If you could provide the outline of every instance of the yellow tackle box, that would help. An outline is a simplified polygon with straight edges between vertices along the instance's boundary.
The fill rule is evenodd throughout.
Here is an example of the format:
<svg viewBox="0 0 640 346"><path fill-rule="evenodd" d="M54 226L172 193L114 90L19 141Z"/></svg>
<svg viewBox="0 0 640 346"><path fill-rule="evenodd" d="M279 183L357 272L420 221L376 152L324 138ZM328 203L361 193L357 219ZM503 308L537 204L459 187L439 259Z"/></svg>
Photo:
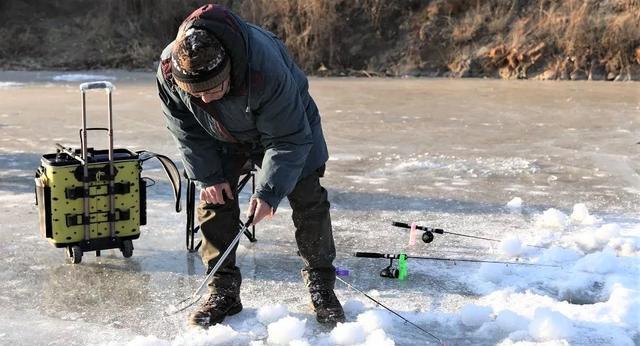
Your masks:
<svg viewBox="0 0 640 346"><path fill-rule="evenodd" d="M180 176L175 164L165 156L145 151L134 152L127 149L113 149L113 129L111 93L114 87L110 82L93 82L81 84L80 88L82 95L82 108L81 149L66 148L59 144L55 153L43 155L35 176L36 194L36 203L38 207L40 230L41 235L58 248L66 247L69 261L73 263L80 263L84 252L93 251L99 256L100 250L117 248L121 250L124 257L131 257L133 252L133 240L140 236L140 226L146 224L146 182L141 176L143 161L153 157L158 158L171 181L176 199L176 212L180 211L179 199L180 193ZM108 128L88 128L86 118L85 92L93 89L106 89L108 96ZM87 147L87 135L89 131L107 131L109 141L108 149L96 150Z"/></svg>

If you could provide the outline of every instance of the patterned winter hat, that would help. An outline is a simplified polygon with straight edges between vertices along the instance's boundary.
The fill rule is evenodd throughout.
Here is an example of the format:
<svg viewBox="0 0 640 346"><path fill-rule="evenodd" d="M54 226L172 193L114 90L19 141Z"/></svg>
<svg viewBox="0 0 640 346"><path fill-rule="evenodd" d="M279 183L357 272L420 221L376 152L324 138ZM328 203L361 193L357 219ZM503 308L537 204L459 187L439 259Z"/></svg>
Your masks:
<svg viewBox="0 0 640 346"><path fill-rule="evenodd" d="M202 92L217 87L230 76L230 60L223 47L216 37L205 30L191 28L185 31L180 31L175 41L172 51L172 59L171 68L174 80L179 87L189 93L195 93Z"/></svg>

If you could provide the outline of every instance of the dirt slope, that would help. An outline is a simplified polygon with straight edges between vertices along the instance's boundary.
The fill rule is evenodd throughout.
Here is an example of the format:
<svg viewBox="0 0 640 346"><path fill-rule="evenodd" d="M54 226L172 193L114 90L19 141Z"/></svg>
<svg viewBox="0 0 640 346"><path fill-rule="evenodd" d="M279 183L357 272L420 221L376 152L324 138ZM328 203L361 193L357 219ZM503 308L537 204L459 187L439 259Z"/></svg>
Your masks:
<svg viewBox="0 0 640 346"><path fill-rule="evenodd" d="M639 80L640 76L640 0L570 0L562 1L540 0L433 0L429 1L407 0L299 0L228 0L220 2L239 13L248 20L264 26L281 36L306 72L318 75L490 77L495 78ZM0 4L0 69L88 69L115 68L152 70L162 47L171 40L182 18L205 1L157 0L115 0L105 1L55 0L3 0Z"/></svg>

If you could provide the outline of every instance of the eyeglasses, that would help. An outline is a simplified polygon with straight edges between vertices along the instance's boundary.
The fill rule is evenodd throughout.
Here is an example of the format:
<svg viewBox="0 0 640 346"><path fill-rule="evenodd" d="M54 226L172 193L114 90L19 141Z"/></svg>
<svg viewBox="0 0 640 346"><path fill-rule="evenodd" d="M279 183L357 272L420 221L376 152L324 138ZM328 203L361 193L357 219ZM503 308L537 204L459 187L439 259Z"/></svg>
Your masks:
<svg viewBox="0 0 640 346"><path fill-rule="evenodd" d="M203 95L210 94L217 94L224 91L227 83L229 83L229 79L224 80L219 86L203 91L191 94L195 97L202 97Z"/></svg>

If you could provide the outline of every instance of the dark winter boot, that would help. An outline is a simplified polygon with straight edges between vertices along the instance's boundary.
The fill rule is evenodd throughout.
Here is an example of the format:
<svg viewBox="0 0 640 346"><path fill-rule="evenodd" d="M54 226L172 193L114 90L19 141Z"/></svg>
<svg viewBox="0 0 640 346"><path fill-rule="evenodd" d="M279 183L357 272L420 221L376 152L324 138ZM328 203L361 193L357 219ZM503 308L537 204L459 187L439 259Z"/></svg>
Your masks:
<svg viewBox="0 0 640 346"><path fill-rule="evenodd" d="M189 324L193 326L198 326L207 328L223 321L226 316L230 316L239 313L243 308L239 297L212 293L189 317Z"/></svg>
<svg viewBox="0 0 640 346"><path fill-rule="evenodd" d="M345 315L342 307L334 292L335 280L335 267L326 268L306 269L302 270L302 275L306 286L309 290L311 299L311 303L316 315L318 322L325 323L334 324L338 322L345 322Z"/></svg>
<svg viewBox="0 0 640 346"><path fill-rule="evenodd" d="M333 290L329 289L327 290L311 291L311 301L316 314L317 321L321 323L334 324L339 322L344 323L345 321L345 317L343 309Z"/></svg>

